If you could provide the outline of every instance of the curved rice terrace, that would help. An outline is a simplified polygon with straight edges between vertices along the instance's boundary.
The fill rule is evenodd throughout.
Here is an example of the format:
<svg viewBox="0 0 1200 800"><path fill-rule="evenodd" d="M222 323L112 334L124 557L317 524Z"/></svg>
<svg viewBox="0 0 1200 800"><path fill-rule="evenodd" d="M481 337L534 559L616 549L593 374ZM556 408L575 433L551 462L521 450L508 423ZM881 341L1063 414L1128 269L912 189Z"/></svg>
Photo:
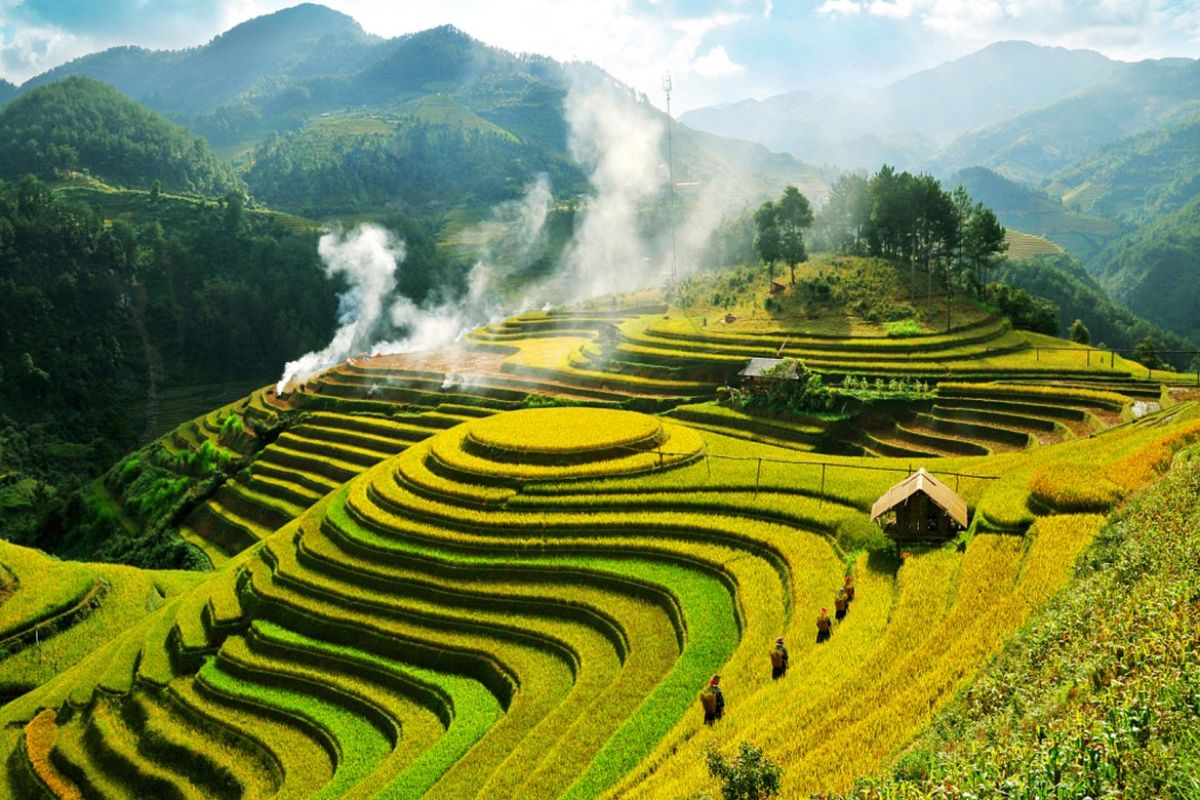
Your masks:
<svg viewBox="0 0 1200 800"><path fill-rule="evenodd" d="M879 771L1060 587L1114 505L1153 479L1198 432L1194 402L1181 402L1134 420L1130 400L1168 395L1130 362L1035 337L983 313L948 333L829 337L752 321L695 323L671 307L527 314L474 332L460 348L430 354L352 359L278 398L267 389L182 427L150 448L145 458L187 474L200 458L225 462L229 476L182 510L181 533L219 568L195 589L181 582L141 610L109 623L125 632L98 650L79 648L1 709L7 784L21 797L687 797L708 784L703 752L744 740L763 746L784 768L784 796L846 791L858 777ZM792 418L752 415L712 399L749 356L800 357L834 383L850 374L886 382L899 375L938 384L934 393L846 413ZM966 499L975 523L957 548L914 548L887 556L866 516L874 499L919 464L942 477ZM4 635L17 638L87 601L100 571L61 565L73 575L54 599L6 579ZM828 644L815 644L813 618L850 573L858 595ZM713 672L721 672L730 707L720 724L704 727L695 694ZM772 682L765 651L782 634L793 655L788 677ZM59 625L49 642L96 641L83 627L100 612ZM129 482L111 477L104 488L118 508Z"/></svg>

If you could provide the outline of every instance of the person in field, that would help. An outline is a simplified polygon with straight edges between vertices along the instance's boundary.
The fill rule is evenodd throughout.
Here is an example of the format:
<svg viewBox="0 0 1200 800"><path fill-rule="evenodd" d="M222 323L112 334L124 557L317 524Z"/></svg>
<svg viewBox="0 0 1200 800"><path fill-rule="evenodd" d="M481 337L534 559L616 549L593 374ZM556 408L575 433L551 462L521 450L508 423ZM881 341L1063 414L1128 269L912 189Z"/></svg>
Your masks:
<svg viewBox="0 0 1200 800"><path fill-rule="evenodd" d="M843 587L838 592L835 598L835 617L839 622L843 620L847 613L849 604L849 596Z"/></svg>
<svg viewBox="0 0 1200 800"><path fill-rule="evenodd" d="M784 644L783 637L778 637L769 652L772 670L772 680L777 679L786 674L789 660L788 652Z"/></svg>
<svg viewBox="0 0 1200 800"><path fill-rule="evenodd" d="M832 621L827 612L827 608L822 608L817 619L817 633L816 642L819 644L825 642L830 638L832 630Z"/></svg>
<svg viewBox="0 0 1200 800"><path fill-rule="evenodd" d="M844 580L844 585L842 588L846 595L848 603L853 601L855 594L855 588L851 576L847 575Z"/></svg>
<svg viewBox="0 0 1200 800"><path fill-rule="evenodd" d="M725 700L720 685L720 675L714 675L707 686L699 695L704 712L704 723L711 726L716 721L722 718L725 706Z"/></svg>

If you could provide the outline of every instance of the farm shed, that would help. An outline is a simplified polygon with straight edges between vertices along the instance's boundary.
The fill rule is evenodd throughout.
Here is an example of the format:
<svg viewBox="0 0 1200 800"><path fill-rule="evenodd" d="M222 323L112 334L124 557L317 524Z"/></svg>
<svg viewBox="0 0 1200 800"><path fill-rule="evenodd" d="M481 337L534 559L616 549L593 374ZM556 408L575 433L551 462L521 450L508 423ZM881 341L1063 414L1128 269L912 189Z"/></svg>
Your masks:
<svg viewBox="0 0 1200 800"><path fill-rule="evenodd" d="M944 542L954 537L957 531L968 526L968 509L964 500L922 468L885 492L874 504L871 510L871 521L883 520L886 535L895 540Z"/></svg>
<svg viewBox="0 0 1200 800"><path fill-rule="evenodd" d="M791 367L785 374L769 373L783 362L783 359L773 358L752 357L744 368L738 373L744 383L759 384L782 379L797 380L798 364L793 361Z"/></svg>

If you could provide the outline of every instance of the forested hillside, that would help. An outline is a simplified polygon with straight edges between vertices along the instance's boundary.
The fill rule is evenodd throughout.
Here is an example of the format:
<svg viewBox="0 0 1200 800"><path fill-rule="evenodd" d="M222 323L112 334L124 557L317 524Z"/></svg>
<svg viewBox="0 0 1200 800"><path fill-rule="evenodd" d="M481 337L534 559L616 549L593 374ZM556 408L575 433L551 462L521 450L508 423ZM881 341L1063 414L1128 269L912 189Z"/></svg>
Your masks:
<svg viewBox="0 0 1200 800"><path fill-rule="evenodd" d="M398 206L420 214L463 205L486 206L518 197L540 174L546 174L560 191L582 190L586 185L579 169L568 160L495 132L458 126L422 123L409 119L389 131L385 125L375 132L339 133L322 128L275 136L257 147L246 179L256 198L274 207L319 216Z"/></svg>
<svg viewBox="0 0 1200 800"><path fill-rule="evenodd" d="M573 197L585 189L582 170L572 159L564 100L572 86L606 86L624 96L610 112L664 124L664 115L591 64L564 64L543 56L514 54L488 45L449 25L385 40L366 35L353 19L324 7L306 4L247 21L198 48L178 52L119 47L72 61L22 85L23 92L70 75L88 75L113 84L121 91L206 137L221 156L242 168L251 195L279 209L321 215L373 213L385 206L423 215L466 204L480 211L498 200L519 197L534 175L546 173L557 197ZM792 183L819 198L827 182L819 170L755 144L729 140L677 126L674 154L677 178L724 186L751 203Z"/></svg>
<svg viewBox="0 0 1200 800"><path fill-rule="evenodd" d="M1178 210L1112 243L1094 259L1090 269L1111 294L1136 312L1155 320L1164 327L1196 342L1200 340L1200 196Z"/></svg>
<svg viewBox="0 0 1200 800"><path fill-rule="evenodd" d="M164 189L210 196L243 186L227 166L220 163L204 139L127 98L113 87L88 78L72 77L25 94L0 110L0 178L16 179L28 173L49 178L83 170L97 177L126 186L149 188L157 184Z"/></svg>
<svg viewBox="0 0 1200 800"><path fill-rule="evenodd" d="M1117 349L1130 356L1140 342L1149 338L1159 350L1193 350L1197 346L1178 334L1169 332L1148 320L1158 318L1151 314L1138 314L1114 301L1078 261L1066 254L1004 261L996 271L995 280L1021 288L1054 303L1059 308L1057 334L1066 338L1075 319L1082 321L1088 332L1090 344ZM1185 355L1166 355L1163 359L1179 369L1194 369L1193 357Z"/></svg>
<svg viewBox="0 0 1200 800"><path fill-rule="evenodd" d="M1004 225L1021 231L1044 236L1061 245L1077 258L1085 261L1100 252L1108 242L1126 229L1119 223L1094 214L1084 213L1066 207L1060 199L1043 191L1004 177L985 167L971 167L955 173L950 182L964 187L969 193L993 209Z"/></svg>
<svg viewBox="0 0 1200 800"><path fill-rule="evenodd" d="M361 53L380 41L366 34L352 18L319 5L301 4L283 13L252 19L233 28L200 47L174 51L159 51L136 47L116 47L79 58L35 77L22 86L23 91L76 75L86 75L114 85L127 95L164 113L187 115L211 111L249 89L262 90L288 76L312 76L361 67Z"/></svg>
<svg viewBox="0 0 1200 800"><path fill-rule="evenodd" d="M244 210L234 194L221 204L96 187L55 191L35 178L0 185L0 471L9 477L3 493L10 512L6 535L19 537L24 513L45 510L30 494L34 484L15 489L23 478L33 479L48 494L98 474L155 427L159 396L173 386L235 381L268 382L285 361L324 343L334 325L336 285L325 276L316 253L317 230L288 228L276 216Z"/></svg>
<svg viewBox="0 0 1200 800"><path fill-rule="evenodd" d="M1200 114L1195 114L1182 121L1116 142L1056 173L1046 188L1061 197L1067 206L1133 225L1145 224L1179 208L1200 193Z"/></svg>

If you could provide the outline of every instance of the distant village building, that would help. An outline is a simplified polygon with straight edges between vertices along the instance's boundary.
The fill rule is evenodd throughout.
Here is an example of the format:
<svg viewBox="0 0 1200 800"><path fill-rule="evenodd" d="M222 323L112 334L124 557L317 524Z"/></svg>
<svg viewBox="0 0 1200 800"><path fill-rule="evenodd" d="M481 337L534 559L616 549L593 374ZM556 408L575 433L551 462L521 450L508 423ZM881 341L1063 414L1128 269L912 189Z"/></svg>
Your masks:
<svg viewBox="0 0 1200 800"><path fill-rule="evenodd" d="M968 526L968 510L966 502L948 487L922 468L888 490L876 501L871 510L871 520L881 522L887 535L894 540L906 542L944 542L950 540L961 530Z"/></svg>

